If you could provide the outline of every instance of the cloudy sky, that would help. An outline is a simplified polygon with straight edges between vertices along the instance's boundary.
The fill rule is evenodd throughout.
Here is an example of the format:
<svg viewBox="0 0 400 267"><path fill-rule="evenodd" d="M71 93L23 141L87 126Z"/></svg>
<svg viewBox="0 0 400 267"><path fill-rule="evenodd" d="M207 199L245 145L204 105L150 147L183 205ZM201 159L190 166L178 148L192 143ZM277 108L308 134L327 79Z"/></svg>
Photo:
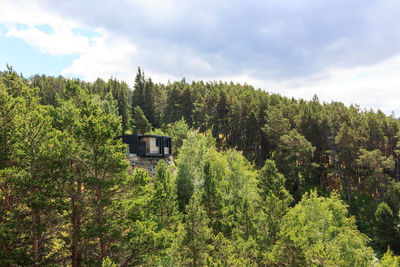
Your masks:
<svg viewBox="0 0 400 267"><path fill-rule="evenodd" d="M70 0L66 1L46 0L0 0L0 67L4 70L7 63L24 76L36 74L61 75L80 78L91 81L99 77L107 79L113 76L132 85L138 65L157 83L184 78L188 81L195 80L215 80L232 81L251 84L258 88L291 97L310 99L316 93L322 101L341 101L347 104L358 104L363 108L380 109L389 115L393 111L400 116L400 0L337 0L333 1L315 0L249 0L245 1L205 0L200 1L184 0L111 0L100 1Z"/></svg>

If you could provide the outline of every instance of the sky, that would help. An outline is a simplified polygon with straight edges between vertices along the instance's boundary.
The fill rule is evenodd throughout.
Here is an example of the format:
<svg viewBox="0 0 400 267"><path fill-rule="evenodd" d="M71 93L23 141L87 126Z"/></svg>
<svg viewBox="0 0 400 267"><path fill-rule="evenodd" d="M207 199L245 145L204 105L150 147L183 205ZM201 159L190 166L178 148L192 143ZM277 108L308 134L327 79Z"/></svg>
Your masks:
<svg viewBox="0 0 400 267"><path fill-rule="evenodd" d="M7 64L26 77L37 74L72 77L93 81L98 77L107 80L111 77L126 81L132 87L138 66L157 83L185 79L190 82L194 80L238 82L252 85L272 93L309 100L316 94L322 102L341 101L348 105L357 104L363 109L379 109L388 114L400 115L400 0L334 0L249 0L245 1L229 0L157 0L70 0L66 1L46 0L0 0L0 69L5 69Z"/></svg>

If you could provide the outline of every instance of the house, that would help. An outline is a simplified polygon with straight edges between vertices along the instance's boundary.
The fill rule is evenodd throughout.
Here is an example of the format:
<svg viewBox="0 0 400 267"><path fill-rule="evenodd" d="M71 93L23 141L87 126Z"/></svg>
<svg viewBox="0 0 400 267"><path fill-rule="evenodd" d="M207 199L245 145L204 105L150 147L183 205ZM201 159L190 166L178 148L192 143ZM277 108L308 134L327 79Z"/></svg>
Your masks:
<svg viewBox="0 0 400 267"><path fill-rule="evenodd" d="M155 176L155 169L159 160L163 159L167 164L169 166L174 164L172 154L172 144L171 137L167 136L153 135L145 135L134 134L130 135L122 135L117 137L116 139L120 139L123 143L127 144L127 153L126 158L132 168L140 168L146 170L151 176Z"/></svg>
<svg viewBox="0 0 400 267"><path fill-rule="evenodd" d="M153 135L145 135L134 134L130 135L123 135L116 137L122 139L122 142L129 146L129 154L133 154L138 156L147 157L168 157L172 155L172 147L171 137L167 136Z"/></svg>

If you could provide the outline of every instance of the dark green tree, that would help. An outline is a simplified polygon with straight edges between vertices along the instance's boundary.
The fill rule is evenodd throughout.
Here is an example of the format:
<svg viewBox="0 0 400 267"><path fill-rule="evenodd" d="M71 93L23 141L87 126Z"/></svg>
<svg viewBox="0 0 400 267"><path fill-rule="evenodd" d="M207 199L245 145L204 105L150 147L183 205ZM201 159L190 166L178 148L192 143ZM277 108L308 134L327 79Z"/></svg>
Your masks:
<svg viewBox="0 0 400 267"><path fill-rule="evenodd" d="M395 168L395 163L392 156L388 157L382 156L381 152L377 149L372 151L368 151L364 149L361 149L359 158L357 159L357 163L363 168L362 171L365 176L365 180L363 181L365 184L369 193L373 195L376 201L380 200L385 199L386 188L391 185L392 178L386 172L391 171Z"/></svg>
<svg viewBox="0 0 400 267"><path fill-rule="evenodd" d="M200 188L204 180L203 179L204 174L203 169L205 162L205 158L209 151L215 151L215 142L210 135L206 136L200 134L196 131L189 131L187 137L184 141L178 158L176 161L178 168L176 181L176 185L178 198L179 208L181 212L185 212L185 207L189 202L194 191Z"/></svg>
<svg viewBox="0 0 400 267"><path fill-rule="evenodd" d="M280 137L280 141L275 155L274 156L279 170L286 177L286 186L290 193L297 194L297 198L300 198L299 190L306 185L310 178L313 166L312 161L315 148L305 137L298 133L297 130L293 129L286 134Z"/></svg>
<svg viewBox="0 0 400 267"><path fill-rule="evenodd" d="M220 191L221 183L221 178L223 177L218 177L218 175L212 168L210 162L206 161L203 168L204 174L204 180L202 190L202 204L210 221L209 223L209 227L214 230L214 233L218 233L222 230L222 226L221 226L223 214L222 210L223 208L223 202L222 195Z"/></svg>
<svg viewBox="0 0 400 267"><path fill-rule="evenodd" d="M16 74L9 70L0 77L0 145L1 146L0 153L0 265L8 266L15 265L27 265L32 264L31 258L29 254L29 247L21 244L27 242L24 237L25 236L24 227L19 227L21 224L21 205L19 200L18 202L19 192L14 188L14 184L17 183L19 175L15 168L17 164L16 152L19 139L16 133L22 120L23 102L20 94L10 86L12 80L16 84L21 83Z"/></svg>
<svg viewBox="0 0 400 267"><path fill-rule="evenodd" d="M115 262L122 266L135 266L139 265L152 266L157 265L161 257L165 256L167 248L171 246L172 240L172 234L164 228L160 227L160 206L154 207L154 200L160 195L156 192L150 177L144 170L139 169L135 169L131 175L124 180L121 187L122 191L118 198L114 199L110 208L112 213L115 215L113 220L108 222L118 230L113 232L116 237L113 248L115 252L109 257ZM173 218L165 218L166 223L173 221Z"/></svg>
<svg viewBox="0 0 400 267"><path fill-rule="evenodd" d="M203 266L207 263L207 259L212 248L209 242L212 237L212 230L208 227L209 221L208 217L205 211L201 205L201 196L197 191L192 197L187 207L186 211L184 227L184 231L183 238L181 246L181 253L182 261L183 265L188 266Z"/></svg>
<svg viewBox="0 0 400 267"><path fill-rule="evenodd" d="M133 91L131 103L132 110L132 114L134 114L134 110L136 106L143 107L144 101L145 79L144 74L141 70L139 66L138 69L138 71L135 78L134 90Z"/></svg>
<svg viewBox="0 0 400 267"><path fill-rule="evenodd" d="M177 226L179 219L179 214L178 210L177 199L176 186L171 173L167 165L164 160L160 160L156 167L156 171L154 179L154 193L152 203L155 214L157 217L161 228L165 228L172 231Z"/></svg>
<svg viewBox="0 0 400 267"><path fill-rule="evenodd" d="M284 215L293 201L293 198L285 188L285 179L283 175L279 173L275 165L275 162L271 160L267 160L264 166L260 171L257 177L258 181L258 186L260 197L260 202L259 204L261 208L258 219L257 232L259 246L261 251L266 252L268 247L277 241L279 230L280 232L281 221Z"/></svg>
<svg viewBox="0 0 400 267"><path fill-rule="evenodd" d="M151 125L145 116L142 110L139 106L136 106L134 110L134 112L131 124L132 126L132 132L136 134L143 134L151 130Z"/></svg>
<svg viewBox="0 0 400 267"><path fill-rule="evenodd" d="M177 157L185 139L186 139L189 131L189 128L187 124L183 118L182 119L173 123L168 126L167 131L168 135L172 137L172 142L173 146L172 155L175 157Z"/></svg>
<svg viewBox="0 0 400 267"><path fill-rule="evenodd" d="M87 226L86 231L98 240L97 249L95 247L91 248L98 251L100 261L107 257L109 248L107 244L110 244L112 230L107 222L112 219L112 214L108 213L107 209L113 196L118 192L114 188L119 185L126 175L127 165L125 158L126 147L117 140L113 140L121 131L121 123L119 118L111 114L106 114L99 106L88 101L84 101L81 110L80 114L82 121L77 130L77 136L81 142L81 148L80 163L85 167L87 183L90 195L89 199L93 204L91 207L94 215Z"/></svg>
<svg viewBox="0 0 400 267"><path fill-rule="evenodd" d="M395 215L390 208L385 202L381 202L378 206L375 212L374 217L374 224L373 228L374 236L374 243L378 250L382 253L386 250L388 246L399 250L399 243L398 224L398 220Z"/></svg>

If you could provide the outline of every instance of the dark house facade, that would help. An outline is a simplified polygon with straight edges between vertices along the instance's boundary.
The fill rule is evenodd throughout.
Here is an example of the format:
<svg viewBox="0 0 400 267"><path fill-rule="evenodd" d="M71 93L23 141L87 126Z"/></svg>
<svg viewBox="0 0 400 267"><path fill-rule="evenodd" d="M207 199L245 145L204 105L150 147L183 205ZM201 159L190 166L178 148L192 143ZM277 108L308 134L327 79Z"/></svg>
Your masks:
<svg viewBox="0 0 400 267"><path fill-rule="evenodd" d="M172 155L172 144L171 137L167 136L151 135L145 135L133 134L131 135L122 135L117 137L117 139L121 139L123 143L127 144L129 147L129 154L134 154L138 156L149 157L168 157Z"/></svg>

